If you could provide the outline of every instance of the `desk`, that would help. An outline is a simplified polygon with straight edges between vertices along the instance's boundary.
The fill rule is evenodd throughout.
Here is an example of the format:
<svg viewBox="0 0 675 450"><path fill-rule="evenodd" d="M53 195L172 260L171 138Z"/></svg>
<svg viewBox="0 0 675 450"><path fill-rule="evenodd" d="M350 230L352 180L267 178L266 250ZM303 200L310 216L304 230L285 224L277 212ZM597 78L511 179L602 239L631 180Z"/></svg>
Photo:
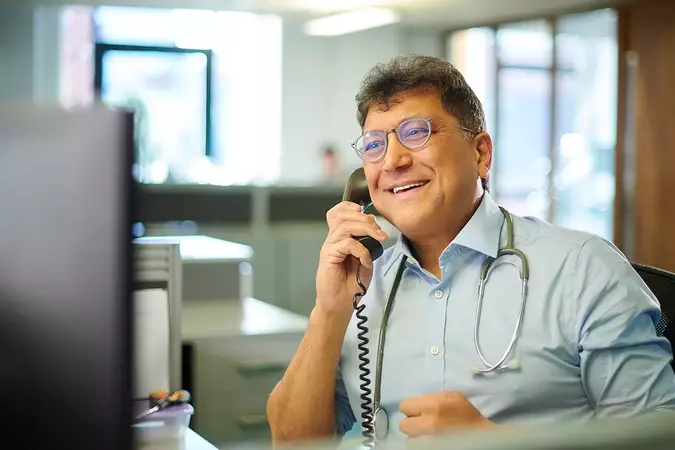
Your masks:
<svg viewBox="0 0 675 450"><path fill-rule="evenodd" d="M136 239L135 242L141 244L175 243L179 245L182 264L183 280L183 302L194 300L203 300L213 298L228 298L233 297L244 298L252 294L250 283L251 268L249 264L253 256L253 251L250 246L202 235L191 235L187 236L148 236Z"/></svg>
<svg viewBox="0 0 675 450"><path fill-rule="evenodd" d="M265 413L266 401L275 384L281 379L303 336L308 324L308 319L257 299L249 297L244 299L192 301L183 303L182 324L182 336L184 348L184 385L192 393L195 412L192 425L196 431L217 446L239 442L264 441L269 437L269 428Z"/></svg>
<svg viewBox="0 0 675 450"><path fill-rule="evenodd" d="M235 299L225 300L193 301L185 302L182 307L182 340L193 342L215 340L231 337L265 335L304 332L308 323L307 318L253 298L249 297L242 300Z"/></svg>
<svg viewBox="0 0 675 450"><path fill-rule="evenodd" d="M193 430L187 429L185 434L185 438L181 441L177 440L173 441L169 440L147 441L142 441L134 440L134 449L137 450L219 450L215 446L210 443Z"/></svg>
<svg viewBox="0 0 675 450"><path fill-rule="evenodd" d="M191 429L186 430L185 443L185 450L217 450L217 448Z"/></svg>

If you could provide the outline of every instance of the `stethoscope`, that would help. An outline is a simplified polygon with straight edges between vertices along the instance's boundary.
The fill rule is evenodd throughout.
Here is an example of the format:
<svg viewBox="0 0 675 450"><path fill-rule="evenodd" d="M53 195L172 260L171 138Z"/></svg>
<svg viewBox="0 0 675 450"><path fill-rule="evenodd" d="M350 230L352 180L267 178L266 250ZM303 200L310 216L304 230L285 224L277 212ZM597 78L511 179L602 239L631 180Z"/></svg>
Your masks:
<svg viewBox="0 0 675 450"><path fill-rule="evenodd" d="M475 376L501 370L514 370L520 368L520 362L514 358L507 362L509 355L515 346L522 323L527 295L527 286L529 275L529 268L527 259L523 252L514 247L514 233L512 217L505 208L500 207L506 223L506 245L499 250L496 258L489 257L484 261L481 272L478 290L478 297L474 325L474 344L475 350L483 366L471 366L470 370ZM509 343L501 358L494 365L488 361L482 353L479 338L479 327L486 284L492 271L497 267L504 264L512 265L518 269L521 282L521 298L517 320ZM379 336L375 375L375 383L373 399L374 412L373 422L375 437L378 441L384 439L388 433L389 423L387 411L380 406L382 368L387 325L397 291L406 265L407 257L404 255L398 269L384 310ZM498 259L501 257L511 255L517 257L521 265L516 264L512 259Z"/></svg>

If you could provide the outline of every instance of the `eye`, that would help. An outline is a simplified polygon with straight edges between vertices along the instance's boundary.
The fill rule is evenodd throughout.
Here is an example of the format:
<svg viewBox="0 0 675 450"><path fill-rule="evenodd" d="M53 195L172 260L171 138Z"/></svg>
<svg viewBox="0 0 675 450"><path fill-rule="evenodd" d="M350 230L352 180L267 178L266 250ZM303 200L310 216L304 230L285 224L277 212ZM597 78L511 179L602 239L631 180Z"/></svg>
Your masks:
<svg viewBox="0 0 675 450"><path fill-rule="evenodd" d="M406 138L418 137L422 137L427 135L429 133L428 129L424 128L411 128L413 129L406 130L405 135Z"/></svg>
<svg viewBox="0 0 675 450"><path fill-rule="evenodd" d="M377 150L382 144L381 142L375 141L373 142L367 143L364 148L364 149L367 153L367 151Z"/></svg>

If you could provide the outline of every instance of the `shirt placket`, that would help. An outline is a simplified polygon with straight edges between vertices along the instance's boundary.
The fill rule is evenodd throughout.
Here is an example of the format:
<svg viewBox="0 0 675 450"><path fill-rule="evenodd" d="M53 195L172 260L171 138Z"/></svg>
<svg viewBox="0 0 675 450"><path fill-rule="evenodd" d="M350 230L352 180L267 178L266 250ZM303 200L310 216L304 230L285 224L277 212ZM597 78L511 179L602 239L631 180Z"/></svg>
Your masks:
<svg viewBox="0 0 675 450"><path fill-rule="evenodd" d="M445 358L446 354L445 339L446 314L449 285L448 281L440 281L434 280L430 285L431 289L427 301L427 326L425 344L425 355L426 375L429 392L437 392L442 391L444 387L445 371Z"/></svg>

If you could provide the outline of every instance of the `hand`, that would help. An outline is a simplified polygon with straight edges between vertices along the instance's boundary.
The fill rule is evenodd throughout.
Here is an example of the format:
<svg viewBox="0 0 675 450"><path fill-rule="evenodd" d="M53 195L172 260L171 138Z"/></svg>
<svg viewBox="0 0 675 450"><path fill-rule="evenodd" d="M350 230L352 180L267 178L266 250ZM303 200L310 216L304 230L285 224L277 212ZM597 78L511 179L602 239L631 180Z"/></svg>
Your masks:
<svg viewBox="0 0 675 450"><path fill-rule="evenodd" d="M483 427L497 426L484 417L464 395L456 391L447 391L431 394L427 394L417 397L404 399L400 404L400 411L407 416L400 422L399 427L402 432L410 437L415 437L438 434L456 429L467 429Z"/></svg>
<svg viewBox="0 0 675 450"><path fill-rule="evenodd" d="M317 299L316 309L323 313L336 314L348 320L353 311L352 298L360 289L356 281L356 271L359 261L362 266L360 275L363 283L368 286L372 277L372 270L373 264L368 250L352 237L357 236L370 236L381 242L388 237L375 221L375 216L361 213L361 207L355 203L349 202L342 202L327 212L327 220L329 232L321 250L316 279Z"/></svg>

